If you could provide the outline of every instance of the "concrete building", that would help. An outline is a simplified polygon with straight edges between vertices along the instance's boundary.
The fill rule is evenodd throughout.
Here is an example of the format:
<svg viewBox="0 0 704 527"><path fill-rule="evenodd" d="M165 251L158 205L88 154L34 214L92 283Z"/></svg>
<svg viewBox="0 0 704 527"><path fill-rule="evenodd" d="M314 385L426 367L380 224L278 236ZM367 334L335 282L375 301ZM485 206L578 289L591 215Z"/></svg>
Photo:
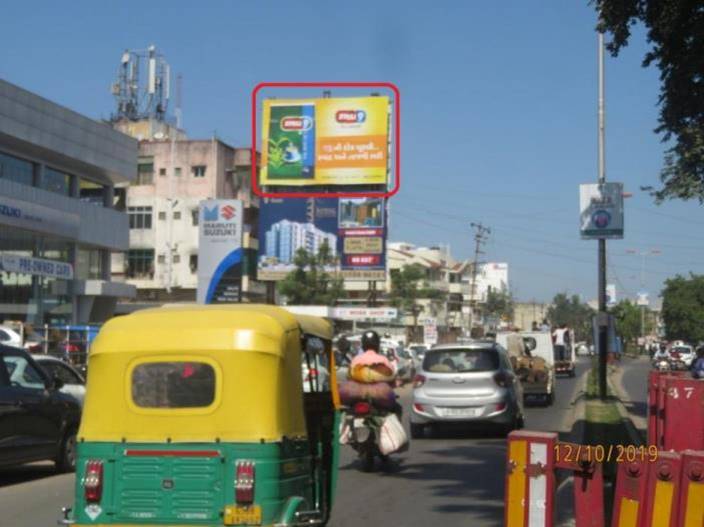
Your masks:
<svg viewBox="0 0 704 527"><path fill-rule="evenodd" d="M244 148L235 148L215 138L204 140L185 140L183 132L168 126L126 126L123 122L120 127L140 136L136 179L125 190L125 209L130 218L129 250L113 259L112 268L113 276L137 287L139 303L155 303L187 301L195 302L198 277L198 208L201 201L207 199L240 199L244 205L244 239L245 257L242 285L243 299L262 300L266 292L255 280L257 239L258 199L252 194L250 186L251 150ZM144 137L153 130L158 130L156 136ZM171 141L170 134L176 134L177 140Z"/></svg>
<svg viewBox="0 0 704 527"><path fill-rule="evenodd" d="M550 304L543 303L532 301L534 302L517 302L514 304L513 323L514 326L524 331L529 331L533 329L534 322L539 328L542 322L542 321L547 319L547 314Z"/></svg>
<svg viewBox="0 0 704 527"><path fill-rule="evenodd" d="M332 257L336 256L336 237L317 228L311 223L300 223L287 220L282 220L273 224L264 235L267 258L275 258L277 262L289 264L293 262L298 249L303 249L312 254L317 254L321 246L327 243Z"/></svg>
<svg viewBox="0 0 704 527"><path fill-rule="evenodd" d="M136 175L137 141L103 124L90 119L0 79L0 320L29 322L35 324L100 322L112 316L117 299L135 296L135 287L110 280L110 254L129 248L128 215L114 209L114 186L132 181Z"/></svg>

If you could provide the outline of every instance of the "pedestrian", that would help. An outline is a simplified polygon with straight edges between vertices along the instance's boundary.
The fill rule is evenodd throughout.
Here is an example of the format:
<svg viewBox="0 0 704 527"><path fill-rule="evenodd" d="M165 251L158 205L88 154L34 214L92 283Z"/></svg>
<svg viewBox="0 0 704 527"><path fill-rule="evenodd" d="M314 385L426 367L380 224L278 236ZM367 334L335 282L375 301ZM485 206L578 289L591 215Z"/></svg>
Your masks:
<svg viewBox="0 0 704 527"><path fill-rule="evenodd" d="M547 320L545 319L543 319L540 330L544 332L548 332L550 329L550 327Z"/></svg>
<svg viewBox="0 0 704 527"><path fill-rule="evenodd" d="M566 353L566 347L569 338L568 335L567 325L563 323L557 328L553 331L552 336L553 343L555 356L558 361L564 361Z"/></svg>
<svg viewBox="0 0 704 527"><path fill-rule="evenodd" d="M697 350L697 358L694 362L692 368L692 374L695 379L704 379L704 346L700 346Z"/></svg>

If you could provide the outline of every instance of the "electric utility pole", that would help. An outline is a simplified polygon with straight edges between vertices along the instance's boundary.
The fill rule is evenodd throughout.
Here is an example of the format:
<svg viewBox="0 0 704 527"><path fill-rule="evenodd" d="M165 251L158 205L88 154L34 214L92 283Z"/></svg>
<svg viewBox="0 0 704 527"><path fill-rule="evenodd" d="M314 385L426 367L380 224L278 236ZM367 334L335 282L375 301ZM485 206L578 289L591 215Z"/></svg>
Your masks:
<svg viewBox="0 0 704 527"><path fill-rule="evenodd" d="M484 226L481 222L477 223L472 222L470 225L474 232L475 247L474 258L472 266L472 275L470 288L469 317L468 316L469 323L468 330L470 337L473 324L473 315L475 304L476 283L479 261L479 256L485 253L480 249L486 242L491 231L488 227Z"/></svg>
<svg viewBox="0 0 704 527"><path fill-rule="evenodd" d="M598 293L599 315L598 337L599 363L599 396L604 401L607 396L607 381L608 323L606 289L606 238L598 238ZM598 35L598 182L601 186L606 182L605 171L605 114L604 91L604 33L599 30Z"/></svg>

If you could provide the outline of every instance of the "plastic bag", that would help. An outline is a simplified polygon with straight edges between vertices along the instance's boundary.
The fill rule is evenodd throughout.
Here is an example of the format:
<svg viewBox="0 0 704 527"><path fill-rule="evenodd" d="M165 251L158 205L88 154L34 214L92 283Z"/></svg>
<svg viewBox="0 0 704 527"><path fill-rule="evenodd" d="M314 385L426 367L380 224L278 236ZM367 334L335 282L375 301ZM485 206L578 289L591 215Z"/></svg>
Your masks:
<svg viewBox="0 0 704 527"><path fill-rule="evenodd" d="M403 446L407 444L408 440L405 430L398 418L395 414L391 414L385 417L378 434L378 447L382 455L386 455L401 450Z"/></svg>

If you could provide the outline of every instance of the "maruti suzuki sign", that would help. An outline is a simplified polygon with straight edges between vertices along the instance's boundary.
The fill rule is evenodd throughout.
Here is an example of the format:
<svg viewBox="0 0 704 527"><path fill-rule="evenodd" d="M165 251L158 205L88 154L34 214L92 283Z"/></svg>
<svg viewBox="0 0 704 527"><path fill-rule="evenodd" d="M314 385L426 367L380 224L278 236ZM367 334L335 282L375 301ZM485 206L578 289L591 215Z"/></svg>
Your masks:
<svg viewBox="0 0 704 527"><path fill-rule="evenodd" d="M240 200L205 200L200 203L199 218L198 273L197 301L202 304L239 302L241 298L243 215L243 206Z"/></svg>

